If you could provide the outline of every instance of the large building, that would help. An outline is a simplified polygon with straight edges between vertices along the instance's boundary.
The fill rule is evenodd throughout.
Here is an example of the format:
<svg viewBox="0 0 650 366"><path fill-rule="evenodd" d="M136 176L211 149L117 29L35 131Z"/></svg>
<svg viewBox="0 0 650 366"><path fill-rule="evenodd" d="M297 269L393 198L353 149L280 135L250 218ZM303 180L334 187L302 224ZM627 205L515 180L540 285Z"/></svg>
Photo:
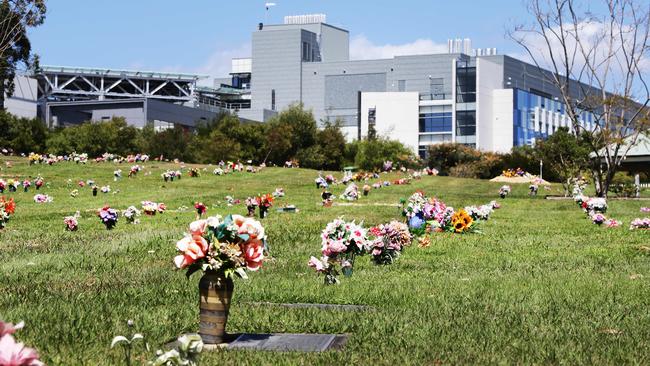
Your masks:
<svg viewBox="0 0 650 366"><path fill-rule="evenodd" d="M236 85L250 91L251 108L239 109L239 115L252 120L265 121L293 103L302 103L313 112L318 121L340 121L349 140L364 137L371 125L379 133L401 141L423 156L428 145L443 142L458 142L484 150L504 152L515 146L530 145L563 126L572 128L559 101L560 94L544 74L548 72L511 57L497 54L494 48L473 50L469 40L449 40L447 53L424 55L398 56L390 59L349 60L349 31L327 24L324 15L288 16L281 25L259 25L252 35L252 53L250 59L233 60L232 80L245 80L245 85ZM591 123L591 117L585 113L584 123Z"/></svg>

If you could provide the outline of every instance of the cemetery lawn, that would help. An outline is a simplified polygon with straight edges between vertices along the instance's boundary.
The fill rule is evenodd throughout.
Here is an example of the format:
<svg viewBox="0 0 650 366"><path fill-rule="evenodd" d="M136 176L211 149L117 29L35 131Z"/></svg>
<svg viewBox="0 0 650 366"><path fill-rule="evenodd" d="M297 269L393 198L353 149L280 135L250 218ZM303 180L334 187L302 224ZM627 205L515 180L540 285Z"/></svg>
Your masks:
<svg viewBox="0 0 650 366"><path fill-rule="evenodd" d="M212 166L200 176L164 184L159 174L178 165L150 162L136 178L126 179L130 165L120 165L125 177L116 183L112 178L114 163L79 165L68 163L28 166L26 159L12 158L14 168L5 169L5 158L0 158L2 178L42 175L51 186L39 190L54 197L52 204L34 204L35 191L4 194L16 199L17 211L0 236L0 320L27 323L15 336L19 341L36 348L47 365L121 365L122 349L109 349L112 337L142 332L151 350L135 345L135 365L153 358L153 352L182 333L198 331L198 273L187 280L184 273L171 268L176 244L194 217L193 201L205 202L209 215L246 214L244 205L225 206L225 195L241 199L283 187L287 193L275 205L296 204L301 212L294 214L272 212L264 221L272 256L261 271L251 273L249 281L237 280L227 329L229 333L267 333L271 332L348 334L350 338L342 350L322 353L292 353L225 350L201 354L202 365L371 364L646 364L650 363L650 256L638 247L650 244L650 232L627 230L631 219L644 216L638 208L650 205L650 201L610 201L609 215L624 222L623 228L611 229L596 227L572 201L544 201L543 194L559 193L559 185L550 192L540 189L540 197L528 198L526 185L513 185L513 192L481 227L483 234L436 234L429 248L408 247L394 265L382 267L371 264L369 258L357 259L353 276L334 286L323 286L323 278L305 265L311 255L320 255L320 232L330 220L343 215L369 226L401 218L396 204L419 188L455 207L484 204L498 197L499 182L426 176L410 185L377 189L351 206L322 208L313 170L270 168L256 174L238 173L220 177L212 175ZM127 225L121 217L116 229L106 231L93 211L106 204L121 210L145 200L166 203L170 212L152 217L142 216L140 225ZM259 303L314 303L366 305L367 311L295 309ZM89 187L79 188L75 182L93 178L100 186L110 184L113 193L92 197ZM78 211L82 211L79 232L64 232L63 217ZM80 189L77 199L70 196L72 189ZM187 205L187 212L171 212ZM134 328L126 327L129 318L134 321ZM332 189L340 195L343 186ZM391 182L398 174L387 175Z"/></svg>

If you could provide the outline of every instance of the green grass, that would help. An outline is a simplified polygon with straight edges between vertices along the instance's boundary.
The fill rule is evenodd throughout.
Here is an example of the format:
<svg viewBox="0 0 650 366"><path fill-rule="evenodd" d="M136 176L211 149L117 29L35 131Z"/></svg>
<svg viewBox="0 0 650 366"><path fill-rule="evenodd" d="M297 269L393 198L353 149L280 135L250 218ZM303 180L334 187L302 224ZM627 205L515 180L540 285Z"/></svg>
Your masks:
<svg viewBox="0 0 650 366"><path fill-rule="evenodd" d="M0 318L12 322L24 320L27 325L16 338L38 349L47 365L119 364L122 352L108 349L112 336L142 332L154 350L181 333L198 331L198 274L187 281L183 273L172 269L174 245L195 215L193 210L142 218L140 225L127 225L122 218L114 230L106 231L92 211L106 204L122 209L146 199L166 203L170 211L199 199L208 205L208 214L246 213L243 205L228 207L223 203L226 194L240 198L284 187L287 195L276 203L296 204L301 211L293 215L274 212L264 221L273 258L247 281L237 280L228 326L229 333L247 332L350 333L349 342L342 351L318 354L223 351L202 354L202 364L416 364L650 364L650 258L636 249L650 243L650 233L626 230L631 219L641 216L638 209L650 202L611 201L609 214L625 223L620 229L596 228L571 201L553 201L527 197L527 186L513 186L513 192L482 228L484 235L436 234L429 248L408 247L395 265L383 267L372 265L367 257L357 260L353 278L344 278L339 286L324 286L321 278L305 265L310 255L318 255L320 247L319 233L327 222L340 215L372 225L400 217L395 206L366 206L375 203L395 204L419 188L455 207L485 203L497 198L498 182L429 176L406 186L393 186L374 191L355 206L320 208L320 191L313 186L316 171L274 168L256 174L242 173L219 177L211 175L212 166L199 178L188 178L164 184L159 174L173 164L149 163L137 178L112 182L113 164L28 166L26 160L14 159L14 167L0 172L4 177L42 174L50 186L41 190L55 198L52 204L35 204L32 199L36 191L11 193L18 205L17 212L0 236ZM259 302L292 302L370 305L370 312L300 309L255 305ZM75 199L68 195L79 179L93 179L121 192L93 197L86 186ZM79 232L64 232L63 217L82 210ZM138 360L151 358L152 354L138 348ZM127 329L126 320L135 320L134 329ZM69 177L75 184L71 189L65 184ZM603 329L616 329L619 334L609 334ZM646 276L631 280L632 273Z"/></svg>

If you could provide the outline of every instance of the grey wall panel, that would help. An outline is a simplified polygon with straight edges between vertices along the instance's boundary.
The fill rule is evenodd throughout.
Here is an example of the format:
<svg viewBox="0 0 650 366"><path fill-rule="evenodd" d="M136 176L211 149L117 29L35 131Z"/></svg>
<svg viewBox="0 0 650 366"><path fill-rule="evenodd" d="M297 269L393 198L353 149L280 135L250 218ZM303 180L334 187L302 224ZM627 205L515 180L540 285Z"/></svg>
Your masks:
<svg viewBox="0 0 650 366"><path fill-rule="evenodd" d="M386 91L386 73L374 73L372 74L356 74L330 75L325 77L325 109L331 110L340 109L353 109L358 107L358 91L367 92L377 92Z"/></svg>
<svg viewBox="0 0 650 366"><path fill-rule="evenodd" d="M182 106L156 100L150 99L147 102L147 119L150 121L155 120L159 120L172 123L179 124L190 127L194 127L198 121L207 121L216 117L217 113L200 109Z"/></svg>

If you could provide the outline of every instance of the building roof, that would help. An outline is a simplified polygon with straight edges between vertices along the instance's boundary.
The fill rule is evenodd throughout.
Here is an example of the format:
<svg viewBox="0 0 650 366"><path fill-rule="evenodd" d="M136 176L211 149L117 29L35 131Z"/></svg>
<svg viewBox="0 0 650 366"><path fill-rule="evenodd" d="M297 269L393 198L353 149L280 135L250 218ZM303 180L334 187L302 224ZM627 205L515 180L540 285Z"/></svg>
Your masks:
<svg viewBox="0 0 650 366"><path fill-rule="evenodd" d="M141 71L118 69L87 68L81 67L55 66L45 65L39 68L40 73L62 73L79 74L99 76L120 77L130 77L166 79L187 80L198 80L210 77L206 75L179 73L171 73L147 71Z"/></svg>
<svg viewBox="0 0 650 366"><path fill-rule="evenodd" d="M640 162L638 161L650 162L650 130L640 134L639 135L636 142L630 149L626 156L625 161L632 162ZM629 136L621 147L628 147L633 137ZM595 158L596 154L595 153L591 153L590 156ZM601 151L601 156L604 155L604 148Z"/></svg>

